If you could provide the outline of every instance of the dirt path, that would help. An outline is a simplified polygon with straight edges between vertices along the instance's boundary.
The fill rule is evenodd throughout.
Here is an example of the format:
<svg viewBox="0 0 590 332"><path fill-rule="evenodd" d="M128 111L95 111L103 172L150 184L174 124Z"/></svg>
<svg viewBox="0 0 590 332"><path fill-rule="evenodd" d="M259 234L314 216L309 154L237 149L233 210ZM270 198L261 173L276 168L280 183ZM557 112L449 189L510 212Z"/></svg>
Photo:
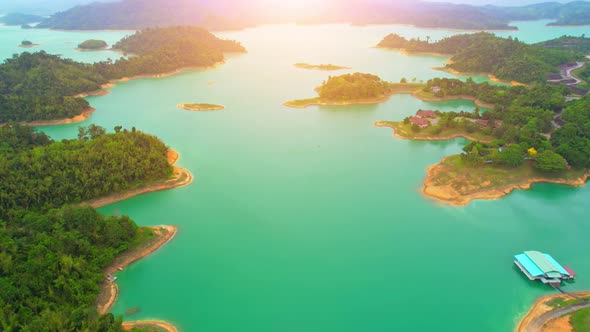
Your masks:
<svg viewBox="0 0 590 332"><path fill-rule="evenodd" d="M537 300L531 309L523 318L520 322L516 330L518 332L533 332L548 331L544 329L546 323L551 322L547 327L563 326L563 321L558 321L555 319L583 308L590 307L590 303L584 303L556 309L546 304L548 302L557 298L560 298L568 300L572 298L566 294L558 294L556 295L546 296ZM572 294L581 297L586 297L590 296L590 292L578 292Z"/></svg>

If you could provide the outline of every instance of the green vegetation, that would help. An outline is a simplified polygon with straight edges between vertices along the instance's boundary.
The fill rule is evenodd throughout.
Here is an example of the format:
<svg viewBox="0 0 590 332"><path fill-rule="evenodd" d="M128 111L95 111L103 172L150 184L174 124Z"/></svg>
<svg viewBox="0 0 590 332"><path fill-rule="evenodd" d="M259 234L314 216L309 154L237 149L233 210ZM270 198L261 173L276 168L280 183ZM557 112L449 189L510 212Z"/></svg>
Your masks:
<svg viewBox="0 0 590 332"><path fill-rule="evenodd" d="M584 34L579 37L565 35L558 38L537 43L532 45L546 48L550 48L562 50L570 50L574 52L582 52L586 54L590 54L590 38L586 38Z"/></svg>
<svg viewBox="0 0 590 332"><path fill-rule="evenodd" d="M41 16L27 14L17 13L11 13L0 17L0 23L7 25L17 25L15 26L30 24L28 23L42 22L45 18Z"/></svg>
<svg viewBox="0 0 590 332"><path fill-rule="evenodd" d="M304 107L315 104L328 105L342 105L358 103L374 103L383 101L388 96L395 93L411 92L424 85L416 84L394 84L384 81L376 75L361 73L357 73L351 74L346 74L338 76L331 76L319 86L314 89L320 97L298 100L289 101L284 104L290 107Z"/></svg>
<svg viewBox="0 0 590 332"><path fill-rule="evenodd" d="M99 286L105 277L101 271L120 253L152 237L150 229L139 229L129 217L104 217L91 207L63 205L101 196L154 180L166 178L171 171L166 159L166 147L158 139L135 130L128 131L116 126L114 134L106 134L103 128L95 126L79 129L79 139L54 142L44 134L35 132L33 128L14 125L0 126L0 173L3 179L0 183L0 312L0 325L3 331L121 331L120 319L115 319L112 314L99 316L94 307Z"/></svg>
<svg viewBox="0 0 590 332"><path fill-rule="evenodd" d="M193 111L209 111L220 110L224 109L224 106L212 104L200 103L186 103L184 104L179 104L178 107L186 110Z"/></svg>
<svg viewBox="0 0 590 332"><path fill-rule="evenodd" d="M331 64L325 64L315 65L304 63L297 63L293 66L304 69L311 69L329 71L333 71L346 69L350 69L352 68L341 66L339 66Z"/></svg>
<svg viewBox="0 0 590 332"><path fill-rule="evenodd" d="M566 124L554 131L551 137L551 143L555 151L567 159L570 165L577 167L583 167L590 168L590 94L582 99L570 103L561 116Z"/></svg>
<svg viewBox="0 0 590 332"><path fill-rule="evenodd" d="M30 46L34 44L32 42L27 40L23 40L21 43L22 46Z"/></svg>
<svg viewBox="0 0 590 332"><path fill-rule="evenodd" d="M5 126L0 128L0 150L3 156L0 170L3 180L0 184L0 217L12 216L21 208L27 209L44 210L103 196L167 177L172 173L166 157L167 147L160 141L154 137L135 130L129 131L116 127L116 133L106 134L103 128L92 125L86 129L80 128L78 139L53 142L42 134L34 133L31 128L16 126Z"/></svg>
<svg viewBox="0 0 590 332"><path fill-rule="evenodd" d="M83 64L48 54L43 51L32 54L26 52L7 59L0 67L0 122L47 120L69 118L79 114L89 107L85 99L70 97L78 94L97 90L110 80L137 75L153 75L193 66L209 66L224 60L223 52L245 51L237 42L221 40L203 29L188 27L170 28L145 30L125 38L114 46L119 49L139 55L132 58L88 64Z"/></svg>
<svg viewBox="0 0 590 332"><path fill-rule="evenodd" d="M586 309L579 310L573 313L570 318L570 323L572 326L574 332L590 332L590 308L584 308Z"/></svg>
<svg viewBox="0 0 590 332"><path fill-rule="evenodd" d="M78 45L78 48L88 50L94 50L107 48L107 44L105 41L101 40L90 39L83 42Z"/></svg>
<svg viewBox="0 0 590 332"><path fill-rule="evenodd" d="M412 39L408 40L396 34L387 35L378 45L379 47L404 49L409 52L431 52L454 55L451 59L452 63L448 64L446 68L462 72L481 72L490 73L503 80L516 81L524 83L544 82L549 74L556 71L556 67L564 63L570 62L584 58L584 53L576 49L560 47L552 47L532 46L511 38L506 39L498 37L490 33L481 32L474 34L455 35L432 43L428 40Z"/></svg>

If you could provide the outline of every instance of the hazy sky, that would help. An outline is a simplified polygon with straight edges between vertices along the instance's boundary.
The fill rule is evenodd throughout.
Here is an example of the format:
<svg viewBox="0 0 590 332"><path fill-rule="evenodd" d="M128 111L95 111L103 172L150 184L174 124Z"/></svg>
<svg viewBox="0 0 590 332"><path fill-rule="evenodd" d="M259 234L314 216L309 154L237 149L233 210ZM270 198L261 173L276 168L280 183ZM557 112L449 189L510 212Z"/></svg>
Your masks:
<svg viewBox="0 0 590 332"><path fill-rule="evenodd" d="M96 1L103 2L110 2L119 0L0 0L0 13L5 13L18 11L43 15L48 15L54 12L68 9L79 4L84 4ZM491 4L497 5L512 6L524 5L533 3L548 2L552 1L559 2L570 2L570 0L426 0L436 2L445 2L462 3L478 5ZM264 0L283 4L294 3L302 3L305 1L291 0ZM369 0L372 1L385 2L389 3L396 2L396 0ZM210 1L215 0L194 0L197 2ZM243 0L247 2L254 0Z"/></svg>

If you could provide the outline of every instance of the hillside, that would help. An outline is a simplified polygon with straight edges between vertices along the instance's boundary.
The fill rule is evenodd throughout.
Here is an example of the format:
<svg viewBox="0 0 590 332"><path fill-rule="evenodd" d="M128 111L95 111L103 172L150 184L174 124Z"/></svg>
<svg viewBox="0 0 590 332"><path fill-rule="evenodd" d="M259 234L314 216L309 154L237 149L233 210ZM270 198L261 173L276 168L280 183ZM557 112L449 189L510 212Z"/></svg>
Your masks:
<svg viewBox="0 0 590 332"><path fill-rule="evenodd" d="M584 58L584 53L574 49L570 49L558 43L552 49L545 45L529 45L512 38L501 38L489 33L479 32L481 33L457 35L434 42L427 40L414 39L408 40L396 34L391 34L387 36L379 43L377 47L402 49L408 52L432 52L452 55L451 62L445 68L461 72L480 72L493 74L500 79L524 83L541 82L545 81L549 73L557 71L556 67L562 64Z"/></svg>

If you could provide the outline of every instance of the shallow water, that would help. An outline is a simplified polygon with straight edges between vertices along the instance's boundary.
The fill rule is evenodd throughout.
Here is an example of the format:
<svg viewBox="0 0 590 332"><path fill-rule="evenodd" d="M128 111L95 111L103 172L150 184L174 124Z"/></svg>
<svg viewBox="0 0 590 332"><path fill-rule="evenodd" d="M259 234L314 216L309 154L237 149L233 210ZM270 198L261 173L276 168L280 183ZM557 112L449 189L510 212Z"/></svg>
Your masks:
<svg viewBox="0 0 590 332"><path fill-rule="evenodd" d="M382 104L344 107L311 107L304 110L282 107L285 100L314 96L313 89L329 76L352 71L371 72L394 82L403 77L420 80L451 75L429 69L443 64L446 58L431 56L404 56L398 52L372 48L386 33L397 32L405 35L437 38L459 32L398 26L351 27L344 25L308 26L280 25L219 34L243 42L249 53L229 56L226 64L213 70L185 72L172 77L136 80L116 85L108 96L87 98L97 110L85 124L134 127L155 134L182 154L178 164L189 169L197 179L187 187L140 196L99 209L105 213L128 214L141 225L174 224L180 228L176 238L154 254L118 273L121 294L111 312L121 315L129 307L141 307L141 312L125 319L155 318L171 321L184 331L510 331L537 297L553 293L549 288L529 282L513 265L512 255L528 249L544 250L579 273L577 281L564 287L570 291L590 288L589 244L590 222L586 216L590 189L536 184L531 191L518 191L497 201L476 201L466 207L445 206L422 196L419 189L427 167L449 154L458 153L466 141L459 139L443 142L414 142L393 138L390 129L373 127L376 120L400 120L421 108L447 110L473 110L473 103L464 101L429 103L401 94ZM539 41L540 30L551 39L555 34L589 32L589 28L580 29L544 28L541 22L533 22L515 36L527 41ZM295 62L328 63L352 67L350 71L329 72L311 71L292 67ZM217 112L186 112L175 107L182 102L200 102L224 105L227 109ZM42 129L57 139L76 136L77 124Z"/></svg>

